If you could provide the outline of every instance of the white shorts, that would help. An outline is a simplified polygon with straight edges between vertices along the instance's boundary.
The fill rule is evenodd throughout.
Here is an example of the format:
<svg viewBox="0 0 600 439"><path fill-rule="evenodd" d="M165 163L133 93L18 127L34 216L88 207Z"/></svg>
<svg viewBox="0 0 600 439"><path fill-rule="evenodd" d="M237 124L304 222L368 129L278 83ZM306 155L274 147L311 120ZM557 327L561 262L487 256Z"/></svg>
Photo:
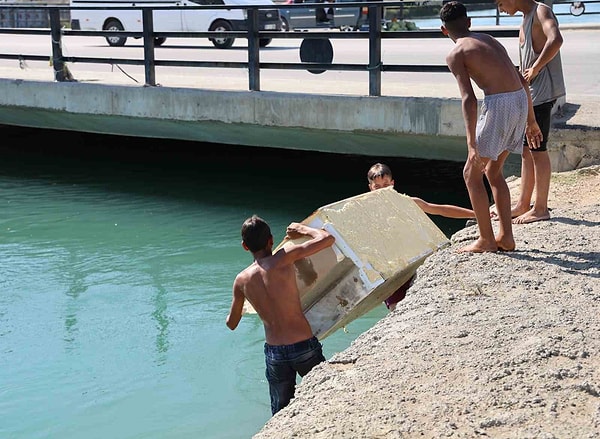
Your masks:
<svg viewBox="0 0 600 439"><path fill-rule="evenodd" d="M521 154L522 152L528 109L527 94L523 88L516 91L485 96L476 128L476 139L480 156L494 160L504 151L508 151Z"/></svg>

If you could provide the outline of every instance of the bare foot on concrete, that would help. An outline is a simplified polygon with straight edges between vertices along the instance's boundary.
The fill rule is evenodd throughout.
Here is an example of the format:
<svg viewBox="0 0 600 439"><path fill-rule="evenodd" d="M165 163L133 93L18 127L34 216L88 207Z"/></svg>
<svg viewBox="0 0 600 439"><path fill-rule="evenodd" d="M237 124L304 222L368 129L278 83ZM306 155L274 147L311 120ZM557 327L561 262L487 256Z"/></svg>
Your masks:
<svg viewBox="0 0 600 439"><path fill-rule="evenodd" d="M480 239L471 244L463 247L458 250L459 253L469 253L467 252L475 253L490 252L494 252L498 251L498 246L495 241L491 243L484 241Z"/></svg>
<svg viewBox="0 0 600 439"><path fill-rule="evenodd" d="M495 242L497 243L498 251L514 251L516 247L516 245L514 239L499 239Z"/></svg>
<svg viewBox="0 0 600 439"><path fill-rule="evenodd" d="M513 219L512 222L514 224L525 224L534 222L539 221L550 220L550 215L549 210L538 212L535 208L531 208L530 210Z"/></svg>
<svg viewBox="0 0 600 439"><path fill-rule="evenodd" d="M523 215L528 212L526 209L522 209L517 207L513 207L511 210L511 218L514 219L518 217ZM490 218L495 221L499 221L499 217L495 208L494 204L490 209ZM532 206L529 207L532 208Z"/></svg>

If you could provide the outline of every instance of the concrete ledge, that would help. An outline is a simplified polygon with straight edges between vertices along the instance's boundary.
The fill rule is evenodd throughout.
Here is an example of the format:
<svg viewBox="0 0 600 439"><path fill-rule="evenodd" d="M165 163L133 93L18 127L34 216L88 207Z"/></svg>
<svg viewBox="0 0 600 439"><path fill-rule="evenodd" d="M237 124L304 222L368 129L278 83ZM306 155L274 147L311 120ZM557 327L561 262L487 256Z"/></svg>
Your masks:
<svg viewBox="0 0 600 439"><path fill-rule="evenodd" d="M550 134L550 139L548 148L553 172L562 172L591 166L600 163L600 130L585 128L576 128L574 129L553 129Z"/></svg>
<svg viewBox="0 0 600 439"><path fill-rule="evenodd" d="M553 172L561 172L586 167L600 163L600 128L598 124L598 116L600 112L600 103L596 100L588 97L574 96L571 101L563 104L554 115L553 125L549 135L548 149Z"/></svg>
<svg viewBox="0 0 600 439"><path fill-rule="evenodd" d="M442 98L344 96L336 95L315 95L298 93L234 91L225 91L183 88L137 87L119 85L87 84L75 82L52 83L52 87L45 82L0 79L0 87L5 93L0 94L0 105L60 111L72 113L137 117L164 120L199 121L218 121L226 123L238 123L257 124L264 126L297 127L346 131L368 131L426 135L465 136L459 99Z"/></svg>
<svg viewBox="0 0 600 439"><path fill-rule="evenodd" d="M223 91L184 88L138 87L70 82L61 83L0 79L0 123L134 136L166 138L233 144L314 150L339 153L415 157L430 159L463 160L466 156L460 101L453 98L334 96L273 92Z"/></svg>
<svg viewBox="0 0 600 439"><path fill-rule="evenodd" d="M228 91L177 87L145 87L121 85L0 79L0 124L48 128L131 136L175 139L204 142L317 151L334 153L463 161L466 157L464 127L460 98L407 97L389 96L378 97L275 92ZM599 104L587 101L579 104L566 103L561 107L550 136L549 147L553 171L565 171L600 162L600 130L588 120L597 118ZM510 155L505 171L506 175L519 175L520 156Z"/></svg>

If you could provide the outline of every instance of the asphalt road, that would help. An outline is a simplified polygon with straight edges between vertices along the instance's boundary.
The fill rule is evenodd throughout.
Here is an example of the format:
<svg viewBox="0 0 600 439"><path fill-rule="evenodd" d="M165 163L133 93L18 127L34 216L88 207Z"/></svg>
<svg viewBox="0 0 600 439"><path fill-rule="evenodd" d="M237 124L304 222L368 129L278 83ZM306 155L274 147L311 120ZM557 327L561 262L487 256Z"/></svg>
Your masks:
<svg viewBox="0 0 600 439"><path fill-rule="evenodd" d="M563 28L564 44L561 52L569 99L577 101L600 100L600 26L596 28ZM368 72L328 71L318 75L302 70L283 70L263 69L261 73L261 90L325 94L368 95ZM156 81L161 85L247 91L249 87L248 73L245 69L164 67L156 67ZM382 75L382 96L458 97L458 89L451 73L414 73L386 72ZM382 58L384 63L395 64L445 65L445 56L453 44L450 39L382 39ZM172 38L155 50L156 59L231 61L247 61L246 41L238 38L232 50L217 50L207 39L194 39ZM142 40L130 39L124 47L109 47L103 37L82 37L68 36L63 38L62 49L66 56L104 57L109 58L143 58ZM81 64L69 63L68 68L79 82L102 82L127 85L144 84L143 66L119 65ZM52 66L47 62L0 60L0 77L26 79L53 80ZM31 36L9 35L0 39L0 53L51 55L49 36ZM334 51L333 63L368 63L368 39L332 39ZM260 50L261 62L294 63L300 62L299 49L302 39L275 39L269 46ZM502 42L515 64L518 64L518 44L516 38L501 38Z"/></svg>

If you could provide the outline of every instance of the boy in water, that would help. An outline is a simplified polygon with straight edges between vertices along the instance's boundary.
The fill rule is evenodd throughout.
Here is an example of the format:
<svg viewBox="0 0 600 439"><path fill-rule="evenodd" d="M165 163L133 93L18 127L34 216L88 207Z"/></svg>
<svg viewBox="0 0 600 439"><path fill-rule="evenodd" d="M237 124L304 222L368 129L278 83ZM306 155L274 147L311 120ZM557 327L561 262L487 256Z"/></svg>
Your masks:
<svg viewBox="0 0 600 439"><path fill-rule="evenodd" d="M444 217L460 219L463 218L467 219L476 218L473 210L454 205L447 205L433 204L416 197L411 197L414 202L427 214L444 216ZM375 163L369 170L367 176L368 184L370 191L395 185L391 169L387 165L380 163Z"/></svg>
<svg viewBox="0 0 600 439"><path fill-rule="evenodd" d="M230 311L225 324L232 330L236 329L241 319L244 302L247 298L263 322L266 341L264 348L266 363L266 375L269 385L271 404L271 410L273 415L286 406L295 395L296 375L304 376L316 365L325 360L322 351L322 345L314 335L310 325L303 312L296 282L294 263L333 245L335 238L325 230L315 229L299 223L292 223L287 227L286 239L293 239L305 236L310 239L302 243L283 247L273 254L273 237L268 224L255 214L244 222L241 229L242 247L253 254L254 262L236 276L233 285L233 296Z"/></svg>
<svg viewBox="0 0 600 439"><path fill-rule="evenodd" d="M463 174L480 233L477 241L459 250L463 252L494 252L499 250L510 251L516 249L512 230L510 193L502 171L505 160L510 152L521 153L524 135L530 147L538 148L542 139L541 131L536 121L527 82L515 68L503 46L494 38L487 34L470 32L470 23L464 4L453 0L441 7L442 32L451 38L455 45L445 59L457 81L462 99L462 109L466 130L468 155ZM495 237L490 216L488 198L483 179L484 174L490 184L499 220L499 232ZM472 85L472 79L484 93L484 99L479 120L477 113L477 100Z"/></svg>
<svg viewBox="0 0 600 439"><path fill-rule="evenodd" d="M551 7L533 0L495 0L498 9L512 16L518 12L524 14L520 28L519 41L520 71L529 85L536 120L542 131L543 139L538 149L529 149L525 141L522 157L520 197L512 210L513 224L521 224L549 219L548 198L551 175L551 164L546 145L551 123L552 109L557 99L565 96L566 92L562 69L560 51L563 41L556 18ZM535 199L532 208L530 206L535 187Z"/></svg>
<svg viewBox="0 0 600 439"><path fill-rule="evenodd" d="M450 218L475 218L473 210L453 205L442 205L429 203L417 197L411 197L414 202L427 214L438 215ZM369 169L367 174L368 186L371 191L395 185L391 169L387 165L380 163L376 163ZM407 291L415 277L414 275L390 296L384 302L389 311L393 311L396 307L397 303L404 299Z"/></svg>

